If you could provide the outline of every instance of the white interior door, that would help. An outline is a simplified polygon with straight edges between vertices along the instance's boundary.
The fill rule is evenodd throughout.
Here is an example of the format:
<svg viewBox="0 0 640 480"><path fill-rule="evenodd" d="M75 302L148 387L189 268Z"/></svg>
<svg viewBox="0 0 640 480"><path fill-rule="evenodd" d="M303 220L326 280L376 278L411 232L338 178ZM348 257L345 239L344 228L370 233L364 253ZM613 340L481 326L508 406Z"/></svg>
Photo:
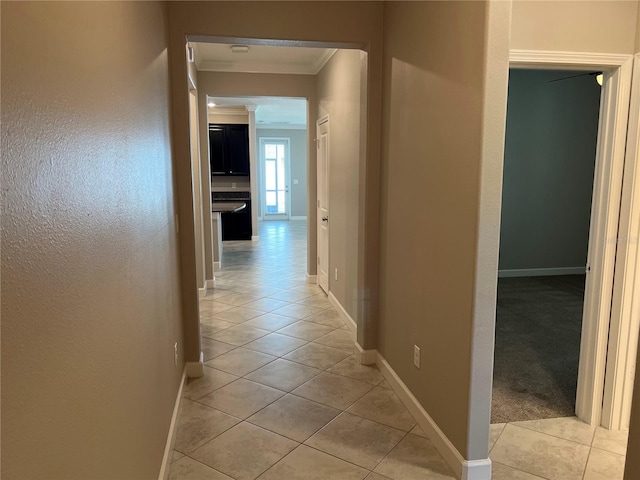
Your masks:
<svg viewBox="0 0 640 480"><path fill-rule="evenodd" d="M263 189L262 203L263 207L263 218L266 220L288 220L290 213L289 178L290 177L289 160L289 139L277 139L261 138L260 143Z"/></svg>
<svg viewBox="0 0 640 480"><path fill-rule="evenodd" d="M328 189L329 167L329 117L324 117L317 123L317 253L318 257L317 274L318 283L323 290L328 294L329 288L328 279L329 273L329 193Z"/></svg>

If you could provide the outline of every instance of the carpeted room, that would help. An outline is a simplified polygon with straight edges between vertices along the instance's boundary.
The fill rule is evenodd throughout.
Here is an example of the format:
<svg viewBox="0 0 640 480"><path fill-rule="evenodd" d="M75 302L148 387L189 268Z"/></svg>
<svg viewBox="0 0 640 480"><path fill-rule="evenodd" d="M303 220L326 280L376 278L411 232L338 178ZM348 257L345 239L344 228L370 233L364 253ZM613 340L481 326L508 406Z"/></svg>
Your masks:
<svg viewBox="0 0 640 480"><path fill-rule="evenodd" d="M600 87L593 72L527 70L513 69L510 73L504 167L494 375L492 410L492 423L574 416L582 321L586 265L600 98Z"/></svg>

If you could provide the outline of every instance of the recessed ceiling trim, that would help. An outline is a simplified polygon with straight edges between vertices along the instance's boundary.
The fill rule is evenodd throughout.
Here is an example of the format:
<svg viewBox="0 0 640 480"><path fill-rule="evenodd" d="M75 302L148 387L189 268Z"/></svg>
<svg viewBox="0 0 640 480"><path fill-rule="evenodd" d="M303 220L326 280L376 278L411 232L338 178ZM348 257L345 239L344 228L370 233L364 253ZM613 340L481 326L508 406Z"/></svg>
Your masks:
<svg viewBox="0 0 640 480"><path fill-rule="evenodd" d="M242 37L235 37L192 35L188 35L186 39L190 42L230 44L258 45L263 46L279 46L294 47L317 48L328 48L357 49L366 50L367 46L366 44L343 42L325 42L313 41L291 40L265 39L261 39Z"/></svg>
<svg viewBox="0 0 640 480"><path fill-rule="evenodd" d="M214 107L209 107L209 114L234 115L239 115L244 116L248 115L248 110L244 107L221 107L218 106Z"/></svg>
<svg viewBox="0 0 640 480"><path fill-rule="evenodd" d="M237 63L233 62L201 61L198 62L196 57L197 71L224 72L262 73L283 74L316 75L315 65L293 65L253 62L245 62Z"/></svg>
<svg viewBox="0 0 640 480"><path fill-rule="evenodd" d="M306 123L305 125L299 124L286 124L266 123L261 124L257 124L256 127L257 130L306 130L307 128Z"/></svg>
<svg viewBox="0 0 640 480"><path fill-rule="evenodd" d="M319 73L326 64L333 56L337 51L337 49L327 49L323 54L321 57L319 57L314 66L315 74Z"/></svg>

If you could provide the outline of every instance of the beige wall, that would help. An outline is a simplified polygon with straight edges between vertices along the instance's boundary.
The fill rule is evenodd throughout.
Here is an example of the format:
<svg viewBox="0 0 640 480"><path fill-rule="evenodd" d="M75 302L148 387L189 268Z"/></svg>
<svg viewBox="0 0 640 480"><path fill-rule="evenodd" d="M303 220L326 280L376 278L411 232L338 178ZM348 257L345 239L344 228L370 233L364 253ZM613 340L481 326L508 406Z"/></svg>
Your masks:
<svg viewBox="0 0 640 480"><path fill-rule="evenodd" d="M358 319L358 288L357 281L358 233L357 229L359 212L358 205L359 187L360 137L360 50L338 50L330 60L317 75L317 117L312 124L314 136L316 121L326 115L329 116L329 282L329 289L353 319ZM338 269L338 281L334 276L335 269Z"/></svg>
<svg viewBox="0 0 640 480"><path fill-rule="evenodd" d="M157 478L183 365L182 354L176 368L173 359L174 341L182 347L180 299L169 130L168 71L164 8L156 2L89 3L2 2L2 219L2 479L70 479ZM188 146L188 125L185 121L185 140Z"/></svg>
<svg viewBox="0 0 640 480"><path fill-rule="evenodd" d="M504 33L488 51L485 24L488 20L488 6L483 2L387 2L385 6L381 191L380 310L379 350L457 449L468 459L486 458L489 416L493 330L497 260L499 209L493 208L488 245L481 254L485 263L480 270L476 254L479 243L479 214L485 215L480 199L480 188L484 186L481 165L495 157L501 162L506 94L508 39ZM489 88L495 88L492 123L483 126L489 116L483 111ZM498 54L500 58L492 78L485 80L484 56L490 59ZM479 271L483 274L485 304L476 306L478 291L474 279ZM414 343L422 349L421 369L416 369L412 364ZM509 6L505 1L507 13L495 21L508 34ZM487 197L499 206L498 190ZM482 332L481 344L475 345L476 330ZM483 159L489 145L493 148L488 159ZM490 171L499 182L501 171ZM470 411L476 415L472 427ZM495 136L487 143L487 134Z"/></svg>
<svg viewBox="0 0 640 480"><path fill-rule="evenodd" d="M222 114L209 112L208 117L208 123L233 124L249 124L249 117L248 113L244 115Z"/></svg>
<svg viewBox="0 0 640 480"><path fill-rule="evenodd" d="M203 200L201 168L201 164L199 150L199 131L197 101L197 90L191 90L189 96L189 124L191 139L190 143L191 151L191 157L194 211L194 215L196 250L196 263L197 285L199 289L205 288L206 275L205 260L205 254L202 206L203 208ZM203 192L208 195L208 191Z"/></svg>
<svg viewBox="0 0 640 480"><path fill-rule="evenodd" d="M302 46L311 42L329 42L334 46L346 46L364 48L369 54L366 136L365 140L367 160L365 168L361 170L361 179L366 187L360 190L359 206L361 210L358 227L359 254L361 258L358 274L358 285L363 308L367 314L361 329L363 346L370 349L375 345L376 327L378 230L378 188L380 137L380 123L382 23L383 2L328 2L320 1L298 2L170 2L168 6L172 92L173 137L181 224L180 232L183 275L184 315L187 319L185 331L189 359L198 357L197 320L197 297L189 292L195 291L195 278L194 253L188 249L193 242L193 226L189 216L191 192L189 167L185 160L188 155L188 131L184 128L188 113L185 80L186 76L184 42L187 35L251 39L286 40ZM315 238L315 210L309 221L309 236ZM315 171L315 162L310 153L308 173ZM274 76L274 82L286 81L285 75ZM315 202L315 190L311 187L309 199ZM315 253L311 247L308 254L310 258L315 258ZM258 95L283 95L275 92ZM237 92L243 85L232 86ZM316 272L314 266L309 268L311 273ZM309 177L310 186L315 182ZM257 90L269 90L258 86Z"/></svg>
<svg viewBox="0 0 640 480"><path fill-rule="evenodd" d="M640 1L638 1L637 11L636 32L635 51L636 53L640 53Z"/></svg>
<svg viewBox="0 0 640 480"><path fill-rule="evenodd" d="M307 216L307 156L308 138L306 129L278 129L258 128L256 134L256 152L258 152L258 162L260 157L259 148L260 137L283 138L288 138L290 141L290 168L291 184L289 184L289 188L291 195L291 216ZM256 209L260 207L263 198L257 198L255 201ZM260 185L261 179L258 173L258 190L260 193ZM297 178L298 184L293 183ZM311 135L315 138L315 134Z"/></svg>
<svg viewBox="0 0 640 480"><path fill-rule="evenodd" d="M565 1L561 0L549 1L527 1L515 0L513 4L511 43L511 49L594 52L598 53L634 53L638 1Z"/></svg>

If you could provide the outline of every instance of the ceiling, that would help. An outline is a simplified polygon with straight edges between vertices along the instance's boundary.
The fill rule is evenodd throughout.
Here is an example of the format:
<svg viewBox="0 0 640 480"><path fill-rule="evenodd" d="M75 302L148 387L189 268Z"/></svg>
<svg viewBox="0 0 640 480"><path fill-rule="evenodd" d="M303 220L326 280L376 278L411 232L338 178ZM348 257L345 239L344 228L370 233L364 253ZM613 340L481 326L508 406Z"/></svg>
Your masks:
<svg viewBox="0 0 640 480"><path fill-rule="evenodd" d="M231 44L191 42L194 52L196 68L200 71L262 73L297 74L316 75L335 52L335 49L254 45L249 45L247 53L233 53Z"/></svg>
<svg viewBox="0 0 640 480"><path fill-rule="evenodd" d="M223 113L229 113L234 111L246 112L245 106L257 106L256 115L256 128L281 128L302 129L306 128L307 112L307 103L305 99L297 98L275 97L208 97L208 101L213 101L216 106L208 109L210 113L218 112Z"/></svg>

